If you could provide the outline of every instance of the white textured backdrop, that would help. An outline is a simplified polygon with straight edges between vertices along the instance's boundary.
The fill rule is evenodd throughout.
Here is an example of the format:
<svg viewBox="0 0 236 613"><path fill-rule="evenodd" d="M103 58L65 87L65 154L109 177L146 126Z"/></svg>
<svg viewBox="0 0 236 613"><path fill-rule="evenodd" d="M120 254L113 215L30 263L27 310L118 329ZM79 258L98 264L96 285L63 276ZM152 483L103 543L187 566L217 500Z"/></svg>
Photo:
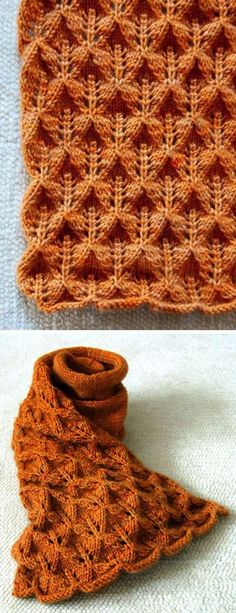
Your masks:
<svg viewBox="0 0 236 613"><path fill-rule="evenodd" d="M163 313L154 313L143 307L129 312L122 311L102 313L90 308L75 312L65 311L61 313L52 315L45 315L39 312L32 302L24 298L16 287L16 265L25 248L25 244L20 225L20 211L22 198L27 184L27 177L21 154L19 119L19 81L20 61L17 49L17 42L16 23L19 0L0 0L0 30L1 34L0 53L0 246L0 328L7 329L84 329L88 328L95 329L107 328L112 329L184 329L236 329L236 312L225 314L221 316L205 316L199 313L187 315L178 315Z"/></svg>
<svg viewBox="0 0 236 613"><path fill-rule="evenodd" d="M34 613L54 611L65 613L82 610L86 613L149 613L232 613L236 611L235 568L235 473L236 385L235 373L236 351L236 335L227 333L211 333L111 332L31 332L1 332L1 396L0 400L1 452L1 549L0 562L1 568L0 613ZM26 525L26 514L19 500L16 470L10 445L14 417L29 388L34 361L40 355L58 348L76 345L94 346L120 352L129 362L129 372L125 381L129 394L129 409L126 424L126 444L150 468L167 474L198 495L214 499L228 507L232 514L227 518L222 518L209 534L194 540L186 549L171 559L164 558L147 571L133 576L125 574L107 589L95 594L77 596L74 600L54 605L42 605L33 600L16 600L11 594L15 564L10 555L11 546Z"/></svg>

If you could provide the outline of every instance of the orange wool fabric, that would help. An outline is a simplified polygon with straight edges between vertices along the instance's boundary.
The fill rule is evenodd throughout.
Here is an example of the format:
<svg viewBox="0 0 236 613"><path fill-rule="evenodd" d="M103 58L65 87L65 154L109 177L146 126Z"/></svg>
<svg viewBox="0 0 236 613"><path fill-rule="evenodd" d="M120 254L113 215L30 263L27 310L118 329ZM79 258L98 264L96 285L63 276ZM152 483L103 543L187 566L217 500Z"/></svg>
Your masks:
<svg viewBox="0 0 236 613"><path fill-rule="evenodd" d="M120 440L124 433L123 424L127 409L127 393L121 382L127 371L127 363L121 356L107 351L88 348L71 348L57 351L41 357L35 364L33 379L28 396L22 404L14 426L13 445L18 469L21 499L28 512L30 523L11 550L18 563L13 595L20 597L34 596L42 602L52 602L65 599L80 591L92 592L114 581L122 570L132 573L146 568L158 560L161 554L172 556L187 545L194 536L205 534L216 523L218 515L227 515L227 510L217 503L204 500L189 493L167 476L148 470L126 447Z"/></svg>
<svg viewBox="0 0 236 613"><path fill-rule="evenodd" d="M186 312L196 309L213 314L236 308L236 155L235 150L236 116L235 70L236 62L236 0L87 0L21 0L19 19L19 42L23 60L21 83L24 158L31 180L24 199L22 217L24 230L28 245L18 270L18 282L21 290L43 310L49 312L68 307L77 308L92 304L100 308L127 308L143 304L155 309Z"/></svg>

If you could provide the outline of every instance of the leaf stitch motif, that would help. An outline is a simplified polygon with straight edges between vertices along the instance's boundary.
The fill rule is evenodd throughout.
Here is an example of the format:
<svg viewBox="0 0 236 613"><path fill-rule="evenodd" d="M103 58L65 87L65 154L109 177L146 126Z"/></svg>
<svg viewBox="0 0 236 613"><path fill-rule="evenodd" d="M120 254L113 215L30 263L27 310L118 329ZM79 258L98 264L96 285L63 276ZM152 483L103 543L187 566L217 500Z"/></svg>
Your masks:
<svg viewBox="0 0 236 613"><path fill-rule="evenodd" d="M18 471L21 499L28 512L29 523L11 551L18 564L13 592L16 597L35 596L40 602L54 602L68 598L78 592L93 592L114 581L122 571L133 573L148 567L159 559L161 555L171 556L183 549L193 537L207 533L216 522L219 515L227 515L227 510L216 502L208 501L193 495L167 476L151 471L142 464L121 441L124 435L124 421L127 410L127 393L121 382L127 371L127 363L122 357L111 352L88 348L73 348L57 351L39 358L35 365L32 384L28 395L22 404L14 426L13 445Z"/></svg>
<svg viewBox="0 0 236 613"><path fill-rule="evenodd" d="M236 10L234 0L69 0L21 0L19 19L19 44L23 60L21 80L23 149L25 161L31 180L23 201L22 223L28 244L18 269L18 282L22 291L44 311L51 312L68 307L77 308L92 304L103 309L114 307L127 308L145 304L154 309L187 312L197 309L213 315L236 307L236 164L235 141L236 115L235 71L236 61Z"/></svg>

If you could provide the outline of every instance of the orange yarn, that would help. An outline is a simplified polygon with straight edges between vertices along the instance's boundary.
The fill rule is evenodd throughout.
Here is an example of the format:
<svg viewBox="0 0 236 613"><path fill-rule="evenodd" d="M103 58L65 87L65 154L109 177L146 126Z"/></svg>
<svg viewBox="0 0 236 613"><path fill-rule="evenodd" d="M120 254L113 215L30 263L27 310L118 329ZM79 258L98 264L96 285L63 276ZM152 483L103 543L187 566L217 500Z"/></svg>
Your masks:
<svg viewBox="0 0 236 613"><path fill-rule="evenodd" d="M198 309L207 313L221 312L236 307L236 227L235 220L236 168L235 141L236 95L234 82L236 58L236 6L233 0L28 0L21 0L19 19L19 39L23 62L21 81L24 155L31 182L24 199L22 218L28 246L18 269L18 285L27 296L34 299L40 309L49 312L68 307L83 307L91 303L101 308L120 307L127 308L147 303L152 308L183 312Z"/></svg>
<svg viewBox="0 0 236 613"><path fill-rule="evenodd" d="M14 546L13 555L19 564L15 580L14 595L19 597L34 596L42 602L52 602L67 598L79 591L87 592L94 591L110 583L124 570L131 573L141 570L158 560L161 554L173 555L180 550L195 536L204 534L216 523L218 514L227 515L226 509L214 502L204 500L190 494L167 476L147 470L116 437L122 435L127 406L127 394L121 382L127 371L127 365L124 359L116 354L95 349L73 348L54 352L40 358L35 365L32 385L26 399L21 406L14 428L13 445L19 474L21 499L28 512L30 523Z"/></svg>

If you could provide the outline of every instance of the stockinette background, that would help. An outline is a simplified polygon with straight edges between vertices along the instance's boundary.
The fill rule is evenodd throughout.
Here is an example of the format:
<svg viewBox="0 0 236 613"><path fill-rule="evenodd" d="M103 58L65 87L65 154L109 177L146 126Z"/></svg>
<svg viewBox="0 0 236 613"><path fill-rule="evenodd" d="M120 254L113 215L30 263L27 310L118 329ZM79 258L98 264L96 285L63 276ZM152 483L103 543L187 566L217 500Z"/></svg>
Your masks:
<svg viewBox="0 0 236 613"><path fill-rule="evenodd" d="M235 427L236 385L235 376L236 334L191 333L178 335L174 333L85 331L79 332L27 332L2 333L0 354L1 362L0 399L1 449L1 555L0 559L1 575L0 606L1 613L34 613L54 611L66 613L82 610L86 613L135 613L140 610L144 613L235 613L236 592L235 571L236 524L235 519ZM34 361L42 354L63 347L77 345L93 346L119 352L128 360L129 372L125 380L129 395L129 404L124 443L150 468L170 476L196 495L215 500L230 508L230 518L222 518L207 536L196 539L176 557L162 559L148 570L132 576L124 574L111 586L98 593L88 595L78 594L73 600L55 605L43 605L32 599L15 599L11 594L16 565L10 554L10 548L26 525L26 514L19 499L16 469L10 444L14 419L18 412L19 404L27 394L31 381Z"/></svg>
<svg viewBox="0 0 236 613"><path fill-rule="evenodd" d="M19 0L1 0L0 24L1 32L0 69L0 219L0 242L1 246L0 271L1 278L0 287L0 328L5 329L88 329L122 329L236 329L236 313L228 313L218 316L205 316L200 313L194 313L187 315L177 315L169 313L155 313L144 307L129 311L116 311L100 312L90 308L80 311L66 311L52 315L46 315L38 311L34 304L23 297L16 285L16 266L25 248L25 243L20 222L20 212L22 199L28 180L22 159L20 138L19 95L19 83L20 61L17 46L17 31L16 24Z"/></svg>

